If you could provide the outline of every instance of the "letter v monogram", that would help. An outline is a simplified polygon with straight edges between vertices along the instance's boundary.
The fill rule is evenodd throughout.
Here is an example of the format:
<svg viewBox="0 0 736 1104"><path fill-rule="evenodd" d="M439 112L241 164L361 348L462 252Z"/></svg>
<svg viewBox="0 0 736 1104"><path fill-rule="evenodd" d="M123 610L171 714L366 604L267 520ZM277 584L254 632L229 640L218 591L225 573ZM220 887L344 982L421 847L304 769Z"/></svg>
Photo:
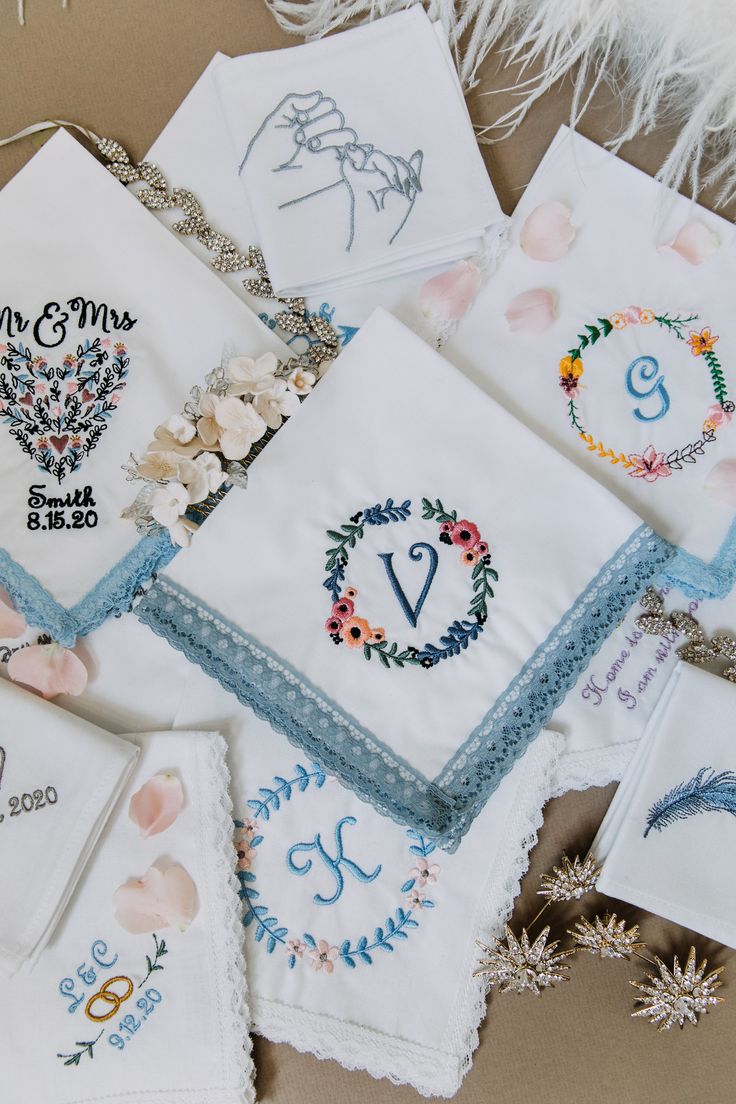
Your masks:
<svg viewBox="0 0 736 1104"><path fill-rule="evenodd" d="M391 586L404 613L412 627L416 628L421 611L436 572L438 563L438 555L435 548L424 542L416 542L409 549L409 558L416 562L423 558L424 549L428 554L428 568L423 587L415 606L412 608L396 576L392 562L393 553L383 553L378 556L383 562Z"/></svg>

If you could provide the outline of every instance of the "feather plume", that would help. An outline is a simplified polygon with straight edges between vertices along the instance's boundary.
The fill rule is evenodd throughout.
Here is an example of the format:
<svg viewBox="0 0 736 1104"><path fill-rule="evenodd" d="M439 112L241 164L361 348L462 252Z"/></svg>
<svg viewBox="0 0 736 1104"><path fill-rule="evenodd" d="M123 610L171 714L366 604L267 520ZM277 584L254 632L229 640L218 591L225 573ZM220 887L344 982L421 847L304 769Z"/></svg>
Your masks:
<svg viewBox="0 0 736 1104"><path fill-rule="evenodd" d="M657 176L676 190L688 181L694 196L706 185L719 184L716 205L725 204L736 195L736 22L728 0L607 0L424 0L428 16L443 23L456 58L460 79L465 91L478 84L480 67L491 50L503 41L505 65L519 64L522 71L514 89L518 102L491 125L478 128L480 141L490 140L497 129L511 134L521 123L535 101L568 74L575 84L570 119L573 128L585 113L598 86L604 82L618 88L623 117L617 133L608 144L615 151L634 136L671 123L680 130ZM310 38L320 37L362 18L375 19L409 7L414 0L266 0L282 29ZM701 172L704 156L708 155L709 171ZM537 72L527 79L527 71L535 64Z"/></svg>
<svg viewBox="0 0 736 1104"><path fill-rule="evenodd" d="M726 812L736 816L736 773L728 770L717 772L708 767L700 769L695 776L688 781L679 784L654 803L647 814L647 826L644 832L645 838L653 827L659 831L678 820L682 820L694 815L705 812Z"/></svg>

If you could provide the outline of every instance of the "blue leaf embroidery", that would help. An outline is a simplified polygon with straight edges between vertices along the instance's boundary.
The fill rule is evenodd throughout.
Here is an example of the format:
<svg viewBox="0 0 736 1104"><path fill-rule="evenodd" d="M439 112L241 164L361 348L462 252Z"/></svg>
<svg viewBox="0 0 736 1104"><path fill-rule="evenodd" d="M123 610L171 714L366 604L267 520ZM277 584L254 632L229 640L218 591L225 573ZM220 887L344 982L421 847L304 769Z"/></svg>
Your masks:
<svg viewBox="0 0 736 1104"><path fill-rule="evenodd" d="M643 834L647 836L652 828L659 831L678 820L682 820L697 814L710 811L730 813L736 817L736 773L728 770L719 772L705 766L699 770L695 776L688 781L680 783L653 804L647 815L647 826Z"/></svg>

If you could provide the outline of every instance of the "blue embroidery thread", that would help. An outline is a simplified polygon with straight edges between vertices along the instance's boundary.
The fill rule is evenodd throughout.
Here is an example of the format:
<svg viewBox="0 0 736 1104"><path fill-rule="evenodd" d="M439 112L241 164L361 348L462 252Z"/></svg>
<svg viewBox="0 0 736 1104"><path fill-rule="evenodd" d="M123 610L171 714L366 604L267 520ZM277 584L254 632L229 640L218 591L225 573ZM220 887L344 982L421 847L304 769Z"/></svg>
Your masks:
<svg viewBox="0 0 736 1104"><path fill-rule="evenodd" d="M415 542L409 549L408 554L411 561L418 562L423 558L423 549L428 553L428 564L427 573L423 587L415 606L412 608L397 577L392 563L393 553L380 553L379 557L383 563L391 586L407 619L413 628L417 627L419 617L435 575L438 564L438 555L436 549L426 542Z"/></svg>
<svg viewBox="0 0 736 1104"><path fill-rule="evenodd" d="M343 894L345 882L341 867L343 867L359 881L363 883L372 883L380 874L382 868L379 863L371 874L367 874L357 863L345 857L342 833L345 825L356 826L357 820L352 816L345 816L339 820L334 829L335 847L336 854L334 858L328 853L322 842L320 833L316 833L313 841L296 843L287 852L287 866L290 872L298 876L306 876L313 867L312 859L308 857L304 865L300 866L294 861L294 855L316 851L326 867L332 874L335 880L335 890L330 898L318 893L314 895L313 900L316 905L328 906L337 902Z"/></svg>
<svg viewBox="0 0 736 1104"><path fill-rule="evenodd" d="M670 408L670 397L665 385L665 376L660 374L659 364L656 358L650 355L643 355L635 358L630 364L626 372L626 387L631 396L638 399L645 399L655 395L659 396L660 406L656 413L650 415L642 412L639 407L634 407L633 416L641 422L651 422L658 421L666 415ZM633 376L638 371L638 378L635 382ZM648 388L641 384L651 384Z"/></svg>
<svg viewBox="0 0 736 1104"><path fill-rule="evenodd" d="M654 803L647 814L646 828L643 834L645 838L653 828L659 832L676 821L686 819L691 816L706 812L726 812L736 816L736 773L728 770L718 772L708 767L700 769L693 778L677 785Z"/></svg>
<svg viewBox="0 0 736 1104"><path fill-rule="evenodd" d="M250 140L238 170L241 174L258 140L271 125L273 133L285 130L292 132L293 148L287 144L284 160L272 167L271 172L297 171L306 167L301 154L316 156L326 152L332 154L336 161L337 179L302 193L280 204L279 210L302 203L311 198L344 187L348 194L349 210L349 229L346 251L351 250L356 235L356 212L358 196L364 193L375 215L382 218L389 197L400 197L406 204L400 210L401 218L387 242L391 246L404 227L422 190L421 176L424 154L419 148L407 158L386 152L369 143L363 143L354 129L346 125L345 117L333 98L325 95L320 89L309 93L289 92L266 117Z"/></svg>
<svg viewBox="0 0 736 1104"><path fill-rule="evenodd" d="M409 851L416 866L399 891L409 895L410 908L399 907L380 925L375 928L372 941L364 934L355 940L345 939L338 948L333 948L328 973L332 968L333 957L352 970L360 963L373 965L372 953L379 949L393 953L396 944L407 939L410 930L419 927L419 921L413 917L418 911L435 907L435 903L416 887L416 875L420 873L420 886L426 883L420 872L420 863L436 850L436 845L414 830L407 830L406 835L411 841ZM281 945L287 953L288 968L293 969L305 949L322 954L320 944L326 945L326 941L317 941L310 932L303 932L303 941L288 938L289 930L260 902L261 894L255 887L257 876L249 869L238 869L237 876L241 885L239 896L244 903L243 925L247 928L254 926L256 942L265 944L267 954L272 954ZM295 792L304 793L312 784L320 790L326 781L325 771L314 761L308 771L301 763L295 766L295 776L290 779L274 776L274 787L259 787L260 799L251 799L246 802L253 814L267 822ZM254 850L263 843L264 834L250 835L249 847ZM245 821L234 820L235 829L245 830ZM354 821L354 817L345 817L340 823ZM248 832L255 832L255 824L250 824Z"/></svg>

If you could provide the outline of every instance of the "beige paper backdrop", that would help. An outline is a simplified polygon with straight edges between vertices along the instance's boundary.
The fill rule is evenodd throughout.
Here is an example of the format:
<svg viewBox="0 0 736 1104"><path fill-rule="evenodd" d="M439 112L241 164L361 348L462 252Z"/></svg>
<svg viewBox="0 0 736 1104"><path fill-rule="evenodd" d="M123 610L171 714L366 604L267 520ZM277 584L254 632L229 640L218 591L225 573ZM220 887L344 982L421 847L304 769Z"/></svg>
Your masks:
<svg viewBox="0 0 736 1104"><path fill-rule="evenodd" d="M691 942L716 965L726 964L726 1002L697 1027L660 1034L645 1022L630 1019L633 991L627 981L641 977L640 965L600 961L588 955L577 955L569 984L536 998L528 994L492 998L473 1067L456 1100L458 1104L586 1104L600 1099L615 1104L732 1104L736 1096L736 956L718 945L617 902L595 898L584 911L609 908L641 925L643 937L663 956L687 952ZM64 13L59 0L26 0L26 27L17 25L15 0L0 0L0 138L40 118L63 118L84 123L98 133L120 139L137 158L144 154L217 49L232 54L278 48L298 42L280 31L261 0L72 0ZM265 1104L417 1104L416 1093L278 1045L256 1039L259 1100ZM548 804L541 836L512 921L515 928L530 920L538 908L538 878L562 853L585 853L614 790L609 787L566 796ZM571 88L562 85L542 98L515 135L483 152L504 210L511 212L559 124L568 120ZM503 59L497 52L483 67L481 84L468 101L474 122L491 122L513 103L509 93L481 94L510 85L514 74L499 69ZM581 129L589 138L604 143L618 124L621 108L605 93L598 96ZM655 172L672 136L660 130L625 147L621 156L646 171ZM0 186L35 152L32 142L0 150ZM724 879L734 879L736 856L713 856ZM555 931L561 935L581 911L554 912ZM0 1078L10 1092L12 1070Z"/></svg>

